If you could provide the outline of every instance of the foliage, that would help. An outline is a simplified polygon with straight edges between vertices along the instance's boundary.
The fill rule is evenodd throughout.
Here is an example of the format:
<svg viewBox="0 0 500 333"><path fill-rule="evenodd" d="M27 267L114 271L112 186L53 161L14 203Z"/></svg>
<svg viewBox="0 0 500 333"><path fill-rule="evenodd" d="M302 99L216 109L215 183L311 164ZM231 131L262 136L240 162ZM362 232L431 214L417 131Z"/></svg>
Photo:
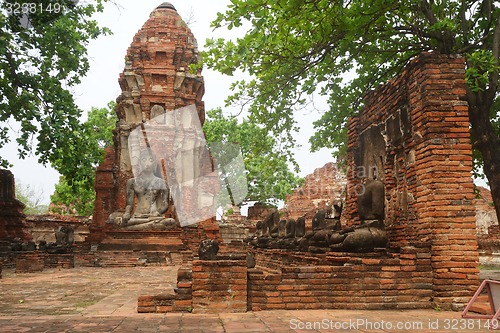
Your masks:
<svg viewBox="0 0 500 333"><path fill-rule="evenodd" d="M308 96L315 92L328 97L330 108L315 124L317 130L310 140L314 150L324 147L334 148L340 156L344 153L346 138L346 120L361 107L364 93L399 73L409 60L424 51L435 51L448 54L463 54L467 62L466 79L474 93L498 88L499 57L500 13L499 2L485 1L370 0L340 1L316 0L307 1L269 0L232 0L226 12L220 13L213 23L214 28L245 29L246 33L236 40L208 39L206 45L208 49L203 55L205 64L221 73L232 75L238 70L247 71L252 79L235 81L233 93L226 102L230 104L239 101L249 106L250 119L264 125L276 134L293 132L295 125L293 109L305 105ZM493 108L491 113L498 133L498 108ZM498 107L498 93L492 97Z"/></svg>
<svg viewBox="0 0 500 333"><path fill-rule="evenodd" d="M51 195L51 201L50 212L63 215L71 215L88 216L92 214L94 209L95 192L92 186L93 184L92 178L87 181L74 181L72 185L70 185L64 176L60 176L58 184L55 185L55 190L53 195Z"/></svg>
<svg viewBox="0 0 500 333"><path fill-rule="evenodd" d="M95 197L94 185L96 168L104 159L106 146L112 145L113 131L116 125L117 118L114 112L115 102L109 102L107 107L101 108L92 108L88 114L88 118L75 134L79 137L79 147L74 147L80 154L73 156L73 170L71 170L71 174L79 176L71 179L62 176L56 186L55 192L51 197L51 202L55 205L51 210L56 213L63 214L75 214L87 216L92 214Z"/></svg>
<svg viewBox="0 0 500 333"><path fill-rule="evenodd" d="M239 123L235 117L226 117L220 108L207 111L207 120L204 125L207 142L211 147L215 143L229 143L238 145L242 154L246 173L244 179L248 188L248 193L246 197L246 201L259 201L265 203L277 202L275 200L284 200L286 195L301 184L301 180L290 168L286 157L277 149L278 143L275 138L269 135L266 130L246 119Z"/></svg>
<svg viewBox="0 0 500 333"><path fill-rule="evenodd" d="M22 202L25 206L23 212L27 215L35 215L47 213L48 207L47 205L43 204L43 190L39 189L37 190L29 185L25 185L20 183L16 183L15 187L15 191L16 199Z"/></svg>
<svg viewBox="0 0 500 333"><path fill-rule="evenodd" d="M81 111L76 106L70 89L80 82L80 78L86 74L89 68L89 62L87 56L87 46L89 41L101 35L111 33L108 29L98 27L97 22L91 19L92 14L103 11L103 2L108 0L75 1L71 0L41 1L6 0L0 3L0 148L10 141L7 129L12 128L18 132L17 141L18 153L21 158L34 153L42 164L52 163L55 168L69 179L75 177L73 164L81 152L78 148L80 144L79 132ZM47 10L48 5L60 4L64 11ZM0 157L0 167L9 167L8 161ZM21 6L19 13L13 12L17 6ZM28 13L23 14L23 8L29 8ZM37 4L33 9L30 4Z"/></svg>

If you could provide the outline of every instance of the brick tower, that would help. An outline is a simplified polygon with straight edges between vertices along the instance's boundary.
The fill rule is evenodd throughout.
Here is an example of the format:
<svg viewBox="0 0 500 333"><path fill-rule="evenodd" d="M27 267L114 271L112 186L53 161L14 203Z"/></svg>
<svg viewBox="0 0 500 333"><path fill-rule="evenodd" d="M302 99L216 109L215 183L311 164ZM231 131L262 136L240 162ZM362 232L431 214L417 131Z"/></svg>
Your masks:
<svg viewBox="0 0 500 333"><path fill-rule="evenodd" d="M171 111L187 106L194 105L199 120L202 126L205 118L204 102L201 100L204 93L204 81L200 71L194 72L189 67L199 62L197 43L192 33L172 4L165 2L152 11L149 18L134 37L125 57L125 67L119 78L122 93L117 99L116 113L119 118L114 133L114 146L108 148L104 162L98 167L96 177L96 199L90 239L92 244L98 244L103 249L111 238L133 238L139 248L145 248L147 241L141 243L141 239L147 238L148 231L137 232L120 230L119 226L109 222L124 212L126 205L126 181L133 177L132 167L134 157L129 150L129 137L132 131L142 126L160 113L168 115ZM218 228L214 218L199 224L193 228L179 228L175 230L166 231L164 237L174 239L195 239L218 236ZM165 217L174 217L170 208ZM120 244L119 248L129 248L130 244ZM158 231L148 234L158 236ZM194 238L185 234L197 234ZM110 243L121 243L116 240ZM163 246L152 246L156 249ZM176 243L180 248L182 244Z"/></svg>

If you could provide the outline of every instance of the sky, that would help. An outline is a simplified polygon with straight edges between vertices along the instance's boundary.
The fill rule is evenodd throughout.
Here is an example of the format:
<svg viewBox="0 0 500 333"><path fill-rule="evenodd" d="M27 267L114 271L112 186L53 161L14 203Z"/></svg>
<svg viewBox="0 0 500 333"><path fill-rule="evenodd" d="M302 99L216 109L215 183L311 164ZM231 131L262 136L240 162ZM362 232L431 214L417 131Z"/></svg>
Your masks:
<svg viewBox="0 0 500 333"><path fill-rule="evenodd" d="M118 81L119 74L123 71L125 54L132 41L133 37L146 21L153 10L163 2L160 0L115 0L115 4L107 3L104 12L97 14L95 18L101 25L110 28L114 34L110 36L102 36L89 44L88 50L90 69L86 76L82 80L81 84L72 89L78 106L83 110L87 111L94 107L105 107L109 101L115 100L121 93ZM178 13L188 24L198 42L199 48L203 49L206 38L234 38L237 32L218 29L214 31L210 26L210 22L216 18L217 12L224 12L230 0L209 1L205 0L171 0ZM45 204L50 203L50 197L59 178L59 173L49 166L42 166L37 162L37 158L33 156L23 160L17 159L17 148L14 144L10 144L0 150L0 155L8 159L14 166L10 169L14 174L17 183L28 185L42 196ZM295 150L295 156L300 167L300 175L304 176L311 173L318 168L329 162L334 161L329 150L323 149L315 153L310 153L308 140L313 131L312 122L321 116L322 109L326 111L326 104L315 100L315 110L304 110L302 114L298 115L301 129L296 139L302 148ZM206 111L220 106L227 112L233 111L224 107L224 100L230 93L230 84L239 77L229 77L204 68L205 92L204 99Z"/></svg>

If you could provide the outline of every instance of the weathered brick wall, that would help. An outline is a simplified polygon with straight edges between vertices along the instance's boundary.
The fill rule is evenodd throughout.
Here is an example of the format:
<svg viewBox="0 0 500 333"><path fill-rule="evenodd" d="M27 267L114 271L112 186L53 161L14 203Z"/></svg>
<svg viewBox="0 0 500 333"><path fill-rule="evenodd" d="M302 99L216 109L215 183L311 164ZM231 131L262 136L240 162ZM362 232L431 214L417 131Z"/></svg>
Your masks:
<svg viewBox="0 0 500 333"><path fill-rule="evenodd" d="M312 218L317 211L326 207L331 207L334 202L345 202L345 197L346 177L334 162L330 162L319 168L315 169L313 173L306 176L304 180L304 184L287 197L285 201L285 210L287 217L295 219L305 215L306 219L306 230L312 230Z"/></svg>
<svg viewBox="0 0 500 333"><path fill-rule="evenodd" d="M175 291L175 300L173 303L173 311L179 311L181 312L192 311L192 290L193 292L192 283L192 267L180 267L177 273L177 283Z"/></svg>
<svg viewBox="0 0 500 333"><path fill-rule="evenodd" d="M410 62L400 76L379 87L365 98L365 108L349 122L348 147L348 184L347 213L350 221L358 221L356 204L357 194L362 187L362 176L359 170L364 167L367 175L372 177L374 168L377 177L384 182L386 194L386 225L389 235L390 246L397 248L411 246L416 242L430 242L430 250L435 302L443 306L466 302L478 284L478 257L475 230L475 209L473 203L473 183L471 178L472 162L465 84L465 61L459 57L427 53Z"/></svg>
<svg viewBox="0 0 500 333"><path fill-rule="evenodd" d="M481 255L481 263L483 264L490 265L496 263L496 258L492 253L498 253L500 249L500 228L494 207L492 204L491 192L487 189L483 187L477 187L480 196L474 200L476 209L476 228L478 240L478 245Z"/></svg>
<svg viewBox="0 0 500 333"><path fill-rule="evenodd" d="M239 258L234 257L229 259L207 260L194 260L192 268L192 296L193 312L199 313L238 312L247 312L247 268L245 256Z"/></svg>
<svg viewBox="0 0 500 333"><path fill-rule="evenodd" d="M165 294L149 295L140 295L138 298L137 313L162 313L169 312L173 311L173 303L176 295L169 293L163 293Z"/></svg>
<svg viewBox="0 0 500 333"><path fill-rule="evenodd" d="M6 170L0 169L0 241L11 241L15 238L19 238L23 241L27 241L32 239L25 221L25 214L23 214L24 204L17 200L15 196L15 183L14 176L10 171Z"/></svg>
<svg viewBox="0 0 500 333"><path fill-rule="evenodd" d="M228 244L232 242L233 241L242 241L251 234L250 229L244 226L224 225L220 225L219 227L220 235L223 241L223 243Z"/></svg>
<svg viewBox="0 0 500 333"><path fill-rule="evenodd" d="M79 267L127 267L150 266L165 266L180 265L192 261L192 251L135 251L131 250L125 251L90 251L86 250L84 251L75 251L74 255L75 265Z"/></svg>
<svg viewBox="0 0 500 333"><path fill-rule="evenodd" d="M140 313L156 313L179 312L193 312L192 303L192 269L189 267L179 267L177 274L177 284L174 293L170 292L165 292L160 294L150 295L140 295L138 298L138 302L137 311Z"/></svg>
<svg viewBox="0 0 500 333"><path fill-rule="evenodd" d="M253 221L264 220L266 216L276 209L275 207L269 207L265 204L258 202L252 206L248 208L247 219L251 221Z"/></svg>
<svg viewBox="0 0 500 333"><path fill-rule="evenodd" d="M219 255L216 260L194 260L191 267L186 265L178 269L177 278L177 283L174 293L167 292L153 295L139 295L138 300L138 312L143 313L151 312L155 313L178 312L210 313L229 312L247 312L248 289L246 254L233 254L229 256Z"/></svg>
<svg viewBox="0 0 500 333"><path fill-rule="evenodd" d="M75 267L75 258L73 254L43 254L44 266L44 268L57 268L70 269Z"/></svg>
<svg viewBox="0 0 500 333"><path fill-rule="evenodd" d="M372 253L349 255L344 253L310 254L301 258L285 250L256 250L255 255L259 266L248 271L248 302L250 310L293 309L403 309L428 308L432 306L433 288L430 255L425 248L407 247L399 253Z"/></svg>
<svg viewBox="0 0 500 333"><path fill-rule="evenodd" d="M498 226L498 219L494 208L490 190L483 187L479 186L477 188L479 196L475 198L474 202L476 209L476 229L478 236L483 235L487 235L489 232L489 226Z"/></svg>
<svg viewBox="0 0 500 333"><path fill-rule="evenodd" d="M33 252L20 252L15 255L15 273L27 273L38 272L42 271L46 268L70 269L75 267L74 262L74 254L52 254L35 251Z"/></svg>
<svg viewBox="0 0 500 333"><path fill-rule="evenodd" d="M74 242L84 242L89 233L89 229L90 219L87 217L66 216L54 214L48 214L46 215L30 215L26 216L26 221L35 243L39 243L39 241L44 240L48 243L56 241L55 233L61 225L62 226L70 228L74 230Z"/></svg>
<svg viewBox="0 0 500 333"><path fill-rule="evenodd" d="M15 265L15 273L30 273L43 271L44 267L44 261L43 257L44 257L42 253L34 252L30 252L26 253L18 254L16 258Z"/></svg>

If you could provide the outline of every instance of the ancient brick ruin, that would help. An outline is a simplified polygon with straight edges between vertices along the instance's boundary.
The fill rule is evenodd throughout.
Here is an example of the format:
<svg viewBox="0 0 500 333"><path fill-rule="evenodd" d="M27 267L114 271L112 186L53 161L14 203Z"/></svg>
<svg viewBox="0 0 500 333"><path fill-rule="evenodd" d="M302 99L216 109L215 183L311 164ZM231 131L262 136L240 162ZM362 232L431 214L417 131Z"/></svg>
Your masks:
<svg viewBox="0 0 500 333"><path fill-rule="evenodd" d="M28 227L25 221L25 215L23 212L24 204L17 200L15 194L15 183L13 174L7 170L0 169L0 253L5 253L10 251L10 244L14 239L18 239L21 241L29 241L33 238L29 232ZM2 277L3 258L0 258L0 278Z"/></svg>
<svg viewBox="0 0 500 333"><path fill-rule="evenodd" d="M373 172L384 182L386 191L386 229L389 235L390 247L397 249L417 248L416 258L404 258L417 261L424 256L431 260L427 266L431 280L433 301L442 305L464 302L478 283L478 257L475 233L475 209L473 203L472 160L464 75L464 62L462 58L431 53L422 55L410 63L399 77L377 89L366 98L366 106L359 116L351 120L349 127L348 158L349 162L348 182L347 219L353 223L358 219L355 205L356 189L363 179L358 172L365 172L367 177L374 177ZM408 281L421 279L417 270L410 274Z"/></svg>
<svg viewBox="0 0 500 333"><path fill-rule="evenodd" d="M324 253L301 252L294 249L279 249L280 240L273 241L270 248L247 248L233 249L233 259L222 254L209 264L199 260L193 261L192 266L183 268L181 286L162 306L169 311L188 311L184 308L174 306L175 301L182 299L193 312L207 312L206 304L216 304L220 310L241 311L238 304L232 310L223 305L236 280L231 273L221 274L227 263L238 259L248 251L255 259L257 265L247 267L247 310L288 309L403 309L440 307L444 309L459 309L468 301L479 282L473 187L471 176L472 161L467 118L468 107L465 96L464 63L463 58L433 54L424 54L408 64L401 75L367 95L364 109L349 122L347 202L343 213L348 225L355 226L359 224L358 200L368 180L376 178L383 182L385 190L385 228L388 238L388 246L365 253L330 252ZM162 295L139 297L139 308L144 312L163 312L153 305L161 303ZM209 281L201 282L200 277L212 277L222 289L217 288ZM309 214L304 208L300 215Z"/></svg>
<svg viewBox="0 0 500 333"><path fill-rule="evenodd" d="M500 253L500 228L493 203L490 191L483 187L477 187L478 196L474 201L476 209L476 227L481 265L492 266L498 266L500 263L499 251Z"/></svg>
<svg viewBox="0 0 500 333"><path fill-rule="evenodd" d="M27 241L33 239L29 231L28 226L25 220L25 214L23 213L24 205L23 203L16 199L15 192L15 188L14 175L9 171L0 169L0 240L4 242L9 242L18 237L22 241Z"/></svg>
<svg viewBox="0 0 500 333"><path fill-rule="evenodd" d="M214 218L201 222L197 225L184 228L172 228L163 231L133 230L125 230L113 222L120 222L126 207L127 181L134 176L132 172L134 160L138 159L129 149L129 139L130 133L152 119L161 115L169 116L173 110L190 105L195 106L200 123L204 123L205 113L202 98L204 91L204 84L202 74L190 72L190 65L198 63L198 52L196 39L171 4L165 2L151 13L150 18L136 34L125 58L125 68L119 79L122 94L117 100L116 112L119 120L114 135L114 147L108 149L104 162L98 167L95 185L97 196L89 240L93 249L113 251L132 250L179 252L197 244L201 238L218 238L218 228ZM172 204L165 214L166 218L176 218ZM194 156L186 164L178 167L188 170L193 167ZM156 145L169 144L173 150L174 141L157 142ZM151 138L148 145L154 146L155 142ZM196 197L187 202L194 205ZM188 148L179 148L184 152ZM154 132L156 127L149 127Z"/></svg>
<svg viewBox="0 0 500 333"><path fill-rule="evenodd" d="M491 193L489 190L481 186L477 186L477 194L475 199L474 204L476 208L476 215L477 235L489 235L489 228L495 229L495 226L498 226L498 221L493 204Z"/></svg>
<svg viewBox="0 0 500 333"><path fill-rule="evenodd" d="M471 176L472 162L464 74L463 58L430 53L422 55L410 62L400 75L366 95L364 108L349 121L347 185L332 162L316 170L287 200L285 218L306 217L305 231L312 232L312 218L317 210L327 208L337 201L343 201L342 228L360 225L359 197L367 190L367 182L376 179L384 184L384 229L388 241L386 246L357 252L332 251L326 246L317 251L275 246L255 247L240 241L249 231L255 231L255 222L266 218L270 211L260 205L251 208L246 223L240 216L236 218L241 225L229 225L224 232L225 243L214 260L203 260L195 255L200 241L207 238L221 240L221 233L213 218L185 227L171 225L166 229L126 229L127 192L138 157L129 150L130 133L154 118L189 105L195 105L198 120L203 123L205 115L202 99L204 86L202 74L191 72L188 66L199 61L196 40L171 4L164 3L152 12L150 18L135 36L127 52L125 69L119 80L122 91L116 110L119 119L114 136L114 146L108 149L105 161L99 166L96 177L97 196L94 215L85 240L75 245L72 253L48 254L34 251L18 254L15 266L19 272L39 271L46 267L69 268L76 266L132 266L154 264L181 265L177 275L177 288L159 294L145 293L138 297L138 312L238 312L274 309L402 309L427 308L460 309L478 285L479 278L473 186ZM15 237L30 238L23 228L24 224L9 222L23 220L21 203L12 200L13 177L7 173L0 173L0 213L8 212L8 218L0 217L0 240ZM188 155L179 167L191 175L198 172L192 168L194 155ZM35 235L44 238L50 233L51 224L39 221ZM171 205L161 218L176 218L175 208ZM172 142L152 140L145 145L164 144L174 150ZM284 239L283 227L275 239ZM79 226L82 235L87 233L86 226ZM193 197L188 205L196 206Z"/></svg>
<svg viewBox="0 0 500 333"><path fill-rule="evenodd" d="M350 226L359 222L357 200L367 179L379 178L385 185L385 223L389 241L387 250L362 255L336 253L302 256L281 250L255 250L258 265L266 267L259 274L252 272L249 276L250 299L253 289L258 293L251 303L253 308L267 309L272 308L347 307L350 303L367 308L400 308L427 307L437 304L444 308L459 306L468 300L479 282L473 187L471 176L472 162L467 113L468 109L465 93L464 63L462 58L432 54L424 54L411 62L398 77L379 87L365 98L365 107L349 123L347 203L343 213ZM315 300L310 303L298 299L292 305L287 297L306 296ZM271 292L270 281L276 281L277 292Z"/></svg>
<svg viewBox="0 0 500 333"><path fill-rule="evenodd" d="M85 241L89 234L89 227L91 220L87 217L50 214L46 214L44 215L28 215L26 218L27 224L35 243L39 243L40 241L44 241L48 243L56 241L55 233L57 232L58 228L62 226L73 230L74 234L74 240L77 244Z"/></svg>
<svg viewBox="0 0 500 333"><path fill-rule="evenodd" d="M330 207L336 202L340 202L344 203L346 195L345 190L347 181L344 174L335 163L331 162L320 168L315 169L313 173L306 176L304 180L304 185L293 191L293 193L287 196L284 211L287 217L295 219L305 215L306 221L306 228L311 229L311 221L314 215L318 210Z"/></svg>

